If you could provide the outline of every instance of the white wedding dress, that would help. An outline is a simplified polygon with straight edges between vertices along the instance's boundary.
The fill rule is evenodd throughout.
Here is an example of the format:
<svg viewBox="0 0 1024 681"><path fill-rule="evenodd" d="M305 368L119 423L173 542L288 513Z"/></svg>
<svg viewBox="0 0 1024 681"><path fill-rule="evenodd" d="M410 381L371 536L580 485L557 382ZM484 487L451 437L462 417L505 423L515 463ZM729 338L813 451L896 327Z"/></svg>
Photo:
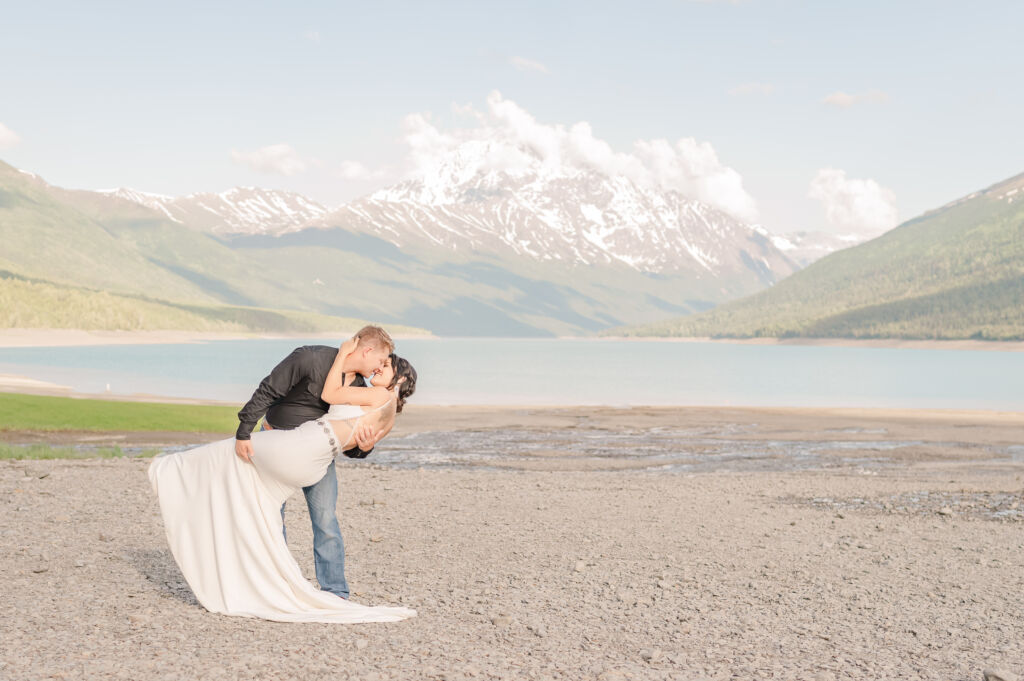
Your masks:
<svg viewBox="0 0 1024 681"><path fill-rule="evenodd" d="M304 423L296 429L259 431L253 434L253 464L242 461L235 453L234 437L185 451L156 457L147 472L159 502L171 551L196 598L209 611L230 615L261 618L275 621L345 623L399 621L416 615L415 610L399 607L372 607L355 603L314 587L302 574L286 544L283 533L281 506L295 492L320 480L334 457L345 448L337 439L328 420L357 420L368 413L353 405L334 405L324 418Z"/></svg>

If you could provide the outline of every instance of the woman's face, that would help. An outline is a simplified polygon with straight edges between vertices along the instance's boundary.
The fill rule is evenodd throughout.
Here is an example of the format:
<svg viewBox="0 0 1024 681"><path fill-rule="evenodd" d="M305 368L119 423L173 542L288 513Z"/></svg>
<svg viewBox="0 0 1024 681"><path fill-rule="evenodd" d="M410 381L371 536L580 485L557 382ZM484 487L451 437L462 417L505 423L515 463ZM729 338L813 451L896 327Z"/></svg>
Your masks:
<svg viewBox="0 0 1024 681"><path fill-rule="evenodd" d="M373 378L373 386L387 387L390 386L395 374L390 357L385 359L382 369L375 374Z"/></svg>

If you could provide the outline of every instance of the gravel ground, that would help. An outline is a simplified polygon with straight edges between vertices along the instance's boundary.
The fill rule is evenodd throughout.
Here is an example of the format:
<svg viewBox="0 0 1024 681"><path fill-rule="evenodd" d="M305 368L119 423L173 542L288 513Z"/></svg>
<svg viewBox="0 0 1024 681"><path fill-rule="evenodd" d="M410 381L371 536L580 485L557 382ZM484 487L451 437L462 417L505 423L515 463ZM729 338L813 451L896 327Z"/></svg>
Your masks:
<svg viewBox="0 0 1024 681"><path fill-rule="evenodd" d="M159 512L145 476L146 460L0 461L0 675L1 679L521 679L972 679L993 667L1024 675L1024 517L1024 462L1015 457L958 460L947 447L931 460L920 443L912 458L866 471L852 465L813 470L674 472L583 470L405 469L351 461L341 467L339 515L347 546L349 579L356 601L414 606L420 616L401 623L352 625L285 624L212 615L197 605L166 548ZM289 543L305 573L312 579L311 533L304 505L299 497L288 503ZM889 441L895 427L875 436Z"/></svg>

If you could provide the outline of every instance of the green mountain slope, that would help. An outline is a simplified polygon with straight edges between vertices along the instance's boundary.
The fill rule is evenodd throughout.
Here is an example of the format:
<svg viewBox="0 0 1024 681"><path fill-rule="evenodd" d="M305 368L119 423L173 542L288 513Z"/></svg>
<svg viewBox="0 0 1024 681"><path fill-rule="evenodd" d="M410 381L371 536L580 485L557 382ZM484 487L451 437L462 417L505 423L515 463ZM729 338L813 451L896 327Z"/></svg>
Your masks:
<svg viewBox="0 0 1024 681"><path fill-rule="evenodd" d="M920 216L869 242L830 255L764 291L699 314L644 326L612 330L607 335L652 336L913 338L936 339L1024 339L1024 174Z"/></svg>
<svg viewBox="0 0 1024 681"><path fill-rule="evenodd" d="M196 285L176 275L153 267L153 263L129 243L124 243L101 224L72 205L60 200L49 184L0 162L0 268L64 284L79 285L117 292L138 292L143 281L164 298L213 302L215 298Z"/></svg>
<svg viewBox="0 0 1024 681"><path fill-rule="evenodd" d="M350 331L365 325L368 321L290 310L275 310L251 307L171 303L140 297L59 285L43 281L28 279L0 271L0 328L61 328L95 330L177 330L227 332L305 333ZM394 334L415 335L426 333L421 329L404 326L388 325Z"/></svg>

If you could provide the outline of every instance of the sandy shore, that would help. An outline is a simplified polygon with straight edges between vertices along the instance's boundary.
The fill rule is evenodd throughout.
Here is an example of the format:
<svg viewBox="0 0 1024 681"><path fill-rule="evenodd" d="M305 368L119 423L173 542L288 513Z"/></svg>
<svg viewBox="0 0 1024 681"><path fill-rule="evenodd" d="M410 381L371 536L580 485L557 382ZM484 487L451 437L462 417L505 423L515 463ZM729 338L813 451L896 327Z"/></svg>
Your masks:
<svg viewBox="0 0 1024 681"><path fill-rule="evenodd" d="M465 409L412 406L395 435L398 443L447 433L453 443L512 432L528 443L537 434L569 443L617 434L627 441L677 428L692 434L677 444L695 456L708 438L759 446L801 440L832 443L818 463L804 469L752 471L721 467L704 472L612 469L586 448L507 457L499 466L408 469L346 460L340 467L339 517L346 540L348 577L357 601L410 605L421 613L411 621L382 625L291 625L210 615L197 605L167 551L157 506L145 477L146 459L0 462L0 604L0 677L14 681L43 678L294 679L977 679L991 666L1024 674L1024 459L1022 414L875 410L653 409ZM288 538L305 574L312 577L311 532L303 502L289 502ZM848 445L860 441L875 450L870 460L846 460ZM156 440L182 442L182 434L164 434Z"/></svg>
<svg viewBox="0 0 1024 681"><path fill-rule="evenodd" d="M0 329L0 347L49 347L138 344L174 344L229 340L293 338L329 340L333 342L343 338L355 330L334 333L284 334L240 334L176 331L95 331L60 329ZM681 343L705 342L756 345L846 346L851 347L1005 351L1024 352L1024 341L931 340L875 339L785 339L767 338L745 339L715 339L703 337L687 338L646 338L588 337L571 339L598 342L610 340L625 340L634 342ZM427 336L398 336L394 338L426 338Z"/></svg>
<svg viewBox="0 0 1024 681"><path fill-rule="evenodd" d="M351 336L357 329L327 333L281 334L259 334L177 331L100 331L65 329L0 329L0 347L50 347L116 345L177 344L235 340L296 338L301 339L323 339L325 343L329 340L333 344ZM400 334L394 338L424 338L430 336L404 336Z"/></svg>

